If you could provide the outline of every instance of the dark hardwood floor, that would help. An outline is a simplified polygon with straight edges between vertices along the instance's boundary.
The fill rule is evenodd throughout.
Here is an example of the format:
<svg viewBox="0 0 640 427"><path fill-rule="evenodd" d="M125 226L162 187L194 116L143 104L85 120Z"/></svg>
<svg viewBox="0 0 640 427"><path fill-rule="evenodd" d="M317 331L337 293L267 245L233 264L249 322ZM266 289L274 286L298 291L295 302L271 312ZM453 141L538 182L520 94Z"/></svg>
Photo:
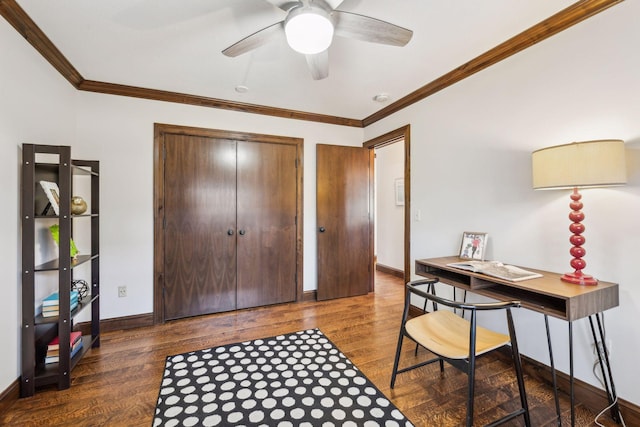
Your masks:
<svg viewBox="0 0 640 427"><path fill-rule="evenodd" d="M403 412L417 426L458 426L464 423L466 391L466 376L449 365L442 376L436 364L399 375L394 391L388 387L397 339L403 300L402 280L379 272L376 277L376 292L369 295L328 301L287 304L173 321L156 326L102 334L102 347L90 350L73 372L72 387L59 392L54 388L38 391L35 396L16 401L0 417L1 426L150 426L166 356L231 343L317 327L337 345ZM479 358L477 372L476 425L484 424L517 404L517 389L510 361L503 356ZM526 375L526 386L534 426L556 426L552 388ZM594 415L578 404L576 426L593 425ZM566 396L562 396L563 425L570 425L569 404ZM403 355L404 362L413 357L414 345L405 345ZM520 419L506 425L524 425ZM614 425L609 419L600 423L609 426ZM427 353L423 350L418 357L424 357Z"/></svg>

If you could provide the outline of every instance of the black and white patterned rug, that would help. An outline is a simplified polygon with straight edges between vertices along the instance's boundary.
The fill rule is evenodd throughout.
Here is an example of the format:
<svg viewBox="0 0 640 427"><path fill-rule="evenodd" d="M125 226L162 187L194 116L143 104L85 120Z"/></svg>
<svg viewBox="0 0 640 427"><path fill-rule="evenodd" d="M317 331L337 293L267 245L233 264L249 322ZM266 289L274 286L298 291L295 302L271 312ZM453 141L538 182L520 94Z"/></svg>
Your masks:
<svg viewBox="0 0 640 427"><path fill-rule="evenodd" d="M372 426L413 426L406 418L318 328L278 336L239 343L167 357L152 426L310 426Z"/></svg>

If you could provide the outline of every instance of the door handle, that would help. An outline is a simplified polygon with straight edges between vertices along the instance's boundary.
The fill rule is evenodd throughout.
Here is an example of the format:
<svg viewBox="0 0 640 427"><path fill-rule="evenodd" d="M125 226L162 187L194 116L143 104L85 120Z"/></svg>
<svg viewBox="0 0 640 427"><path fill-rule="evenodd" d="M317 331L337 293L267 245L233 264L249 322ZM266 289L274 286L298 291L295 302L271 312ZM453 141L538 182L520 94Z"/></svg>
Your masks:
<svg viewBox="0 0 640 427"><path fill-rule="evenodd" d="M320 227L319 229L319 233L320 232L322 233L326 231L325 227Z"/></svg>
<svg viewBox="0 0 640 427"><path fill-rule="evenodd" d="M233 229L229 229L227 232L228 235L230 236L234 234L234 230Z"/></svg>
<svg viewBox="0 0 640 427"><path fill-rule="evenodd" d="M238 233L241 235L245 235L245 233L246 233L244 229L240 229Z"/></svg>

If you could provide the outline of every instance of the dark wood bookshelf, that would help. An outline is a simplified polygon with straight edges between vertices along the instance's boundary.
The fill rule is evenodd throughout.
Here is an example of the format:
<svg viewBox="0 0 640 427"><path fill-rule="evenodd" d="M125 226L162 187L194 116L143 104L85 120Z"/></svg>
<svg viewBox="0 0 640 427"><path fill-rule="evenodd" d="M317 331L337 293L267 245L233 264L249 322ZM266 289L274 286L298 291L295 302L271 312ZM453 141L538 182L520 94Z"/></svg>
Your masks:
<svg viewBox="0 0 640 427"><path fill-rule="evenodd" d="M89 348L100 346L99 281L99 161L71 160L71 147L65 146L23 144L21 201L22 239L22 320L20 397L33 396L39 387L55 384L60 391L71 386L71 372ZM36 250L40 239L44 238L40 230L55 221L59 225L58 258L36 265ZM45 287L50 293L51 275L45 280L38 277L41 272L57 272L57 290L59 297L59 316L44 317L36 308L43 302L36 295L43 295ZM75 176L87 176L90 181L90 212L72 216L70 209ZM69 255L74 229L74 221L90 221L91 247L89 254L81 254L73 258ZM83 348L71 358L70 336L75 327L73 318L89 309L91 334L82 336ZM70 294L74 277L74 269L87 263L89 268L83 268L82 273L91 277L82 277L89 286L89 294L80 300L75 308L71 310ZM41 186L40 180L57 183L59 201L58 214L54 215L47 197ZM55 336L59 336L59 363L44 364L48 344ZM57 158L57 162L52 162L50 158Z"/></svg>

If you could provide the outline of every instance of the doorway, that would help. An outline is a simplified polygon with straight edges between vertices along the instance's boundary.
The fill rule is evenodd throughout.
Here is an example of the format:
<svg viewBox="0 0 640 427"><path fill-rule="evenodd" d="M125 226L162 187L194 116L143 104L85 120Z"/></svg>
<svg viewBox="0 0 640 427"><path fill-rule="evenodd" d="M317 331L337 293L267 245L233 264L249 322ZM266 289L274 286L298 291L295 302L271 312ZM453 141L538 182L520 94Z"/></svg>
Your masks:
<svg viewBox="0 0 640 427"><path fill-rule="evenodd" d="M401 279L404 279L404 145L403 140L375 149L375 195L374 199L375 213L374 247L375 261L375 270L394 275Z"/></svg>
<svg viewBox="0 0 640 427"><path fill-rule="evenodd" d="M397 129L363 143L363 147L374 150L394 144L399 143L404 143L404 166L403 177L397 177L402 179L402 184L404 208L403 217L404 231L402 240L403 242L403 274L405 283L411 280L410 230L411 210L411 192L410 169L410 125L405 126ZM379 224L377 217L374 223ZM394 185L398 183L394 181Z"/></svg>

